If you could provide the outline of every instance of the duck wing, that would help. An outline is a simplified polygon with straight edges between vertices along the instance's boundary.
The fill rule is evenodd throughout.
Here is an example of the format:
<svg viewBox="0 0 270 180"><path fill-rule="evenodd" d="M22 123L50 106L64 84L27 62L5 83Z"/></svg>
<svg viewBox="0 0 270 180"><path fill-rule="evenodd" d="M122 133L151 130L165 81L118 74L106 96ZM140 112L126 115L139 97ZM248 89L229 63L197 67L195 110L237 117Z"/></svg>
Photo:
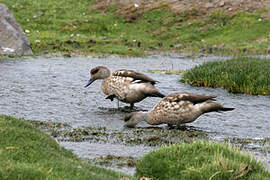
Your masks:
<svg viewBox="0 0 270 180"><path fill-rule="evenodd" d="M211 96L201 95L189 93L176 93L172 94L166 97L169 101L173 102L188 101L192 102L194 104L205 102L205 101L210 100L215 101L216 96Z"/></svg>
<svg viewBox="0 0 270 180"><path fill-rule="evenodd" d="M113 73L113 76L119 76L126 77L130 77L134 79L133 81L140 80L144 82L149 82L154 85L155 84L159 81L157 81L149 77L144 74L131 70L121 69L122 70L118 70Z"/></svg>

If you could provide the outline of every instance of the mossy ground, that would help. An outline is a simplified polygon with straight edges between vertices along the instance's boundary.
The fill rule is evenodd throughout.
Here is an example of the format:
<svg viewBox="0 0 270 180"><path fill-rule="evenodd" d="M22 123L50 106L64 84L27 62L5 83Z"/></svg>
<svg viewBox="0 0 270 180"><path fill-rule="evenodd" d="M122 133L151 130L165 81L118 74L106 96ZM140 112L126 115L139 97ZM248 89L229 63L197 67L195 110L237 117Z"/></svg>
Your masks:
<svg viewBox="0 0 270 180"><path fill-rule="evenodd" d="M139 177L149 177L155 179L225 179L270 179L270 173L265 170L263 166L254 159L247 155L243 155L238 149L229 147L230 146L217 143L199 142L194 142L190 144L183 143L178 145L174 145L156 150L148 154L137 163L136 175Z"/></svg>
<svg viewBox="0 0 270 180"><path fill-rule="evenodd" d="M169 8L169 3L160 3L155 7L148 10L143 10L137 9L131 6L126 13L119 13L121 6L117 4L111 5L100 9L95 7L98 1L93 1L77 0L79 1L68 0L64 1L52 0L45 1L41 0L1 0L0 2L5 3L14 14L17 20L25 31L31 43L31 47L35 54L54 53L60 52L64 55L68 56L74 54L84 55L93 54L117 54L124 55L139 56L154 52L196 52L226 54L265 54L269 53L270 39L270 20L260 15L267 10L262 10L257 12L249 13L239 11L229 15L221 11L212 12L207 15L201 16L200 9L188 9L177 12L172 12Z"/></svg>
<svg viewBox="0 0 270 180"><path fill-rule="evenodd" d="M239 58L235 58L227 61L209 62L191 69L185 72L181 80L183 82L185 82L195 86L220 87L224 88L233 93L244 93L256 95L270 95L270 59L265 59L245 57L241 57Z"/></svg>
<svg viewBox="0 0 270 180"><path fill-rule="evenodd" d="M83 162L71 152L60 146L53 138L41 131L33 127L30 123L25 121L22 119L18 119L7 116L0 115L0 179L111 179L115 180L126 176L123 174L91 165Z"/></svg>
<svg viewBox="0 0 270 180"><path fill-rule="evenodd" d="M79 142L86 141L96 143L116 143L126 145L139 145L154 146L158 147L162 145L167 145L175 143L184 142L192 142L193 140L204 139L208 139L207 135L199 130L193 129L189 127L175 128L161 128L157 127L147 128L128 128L124 130L111 130L104 127L85 127L73 128L65 124L57 123L51 123L36 121L30 121L34 126L46 131L59 141L66 141Z"/></svg>
<svg viewBox="0 0 270 180"><path fill-rule="evenodd" d="M113 166L122 167L124 166L129 167L135 167L137 161L138 160L132 157L124 157L112 155L106 155L108 156L103 156L89 160L92 163L94 163L98 165L109 167Z"/></svg>

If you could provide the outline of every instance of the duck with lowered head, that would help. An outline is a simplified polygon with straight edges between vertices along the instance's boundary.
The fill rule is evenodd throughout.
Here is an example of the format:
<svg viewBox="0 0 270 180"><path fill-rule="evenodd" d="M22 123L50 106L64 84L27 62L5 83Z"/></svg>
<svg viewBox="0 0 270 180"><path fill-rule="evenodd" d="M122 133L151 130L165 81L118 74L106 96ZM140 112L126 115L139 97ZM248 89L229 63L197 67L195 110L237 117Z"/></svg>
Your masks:
<svg viewBox="0 0 270 180"><path fill-rule="evenodd" d="M134 106L134 103L140 102L147 97L158 97L162 98L165 96L154 86L158 81L154 80L151 78L141 73L132 70L128 70L124 69L118 70L111 74L110 70L104 66L98 66L90 70L90 74L91 78L85 86L86 88L96 80L102 80L101 88L104 94L107 95L106 99L110 99L111 101L115 98L123 102L130 104L131 110Z"/></svg>
<svg viewBox="0 0 270 180"><path fill-rule="evenodd" d="M133 112L126 116L124 120L126 124L125 125L129 127L135 127L138 122L145 121L151 125L168 124L169 126L174 125L179 126L183 124L192 122L196 120L199 116L205 113L211 112L230 111L235 108L230 108L224 107L220 104L214 101L216 96L210 96L200 95L188 93L174 93L167 96L154 106L152 110L145 112L141 111L137 112Z"/></svg>

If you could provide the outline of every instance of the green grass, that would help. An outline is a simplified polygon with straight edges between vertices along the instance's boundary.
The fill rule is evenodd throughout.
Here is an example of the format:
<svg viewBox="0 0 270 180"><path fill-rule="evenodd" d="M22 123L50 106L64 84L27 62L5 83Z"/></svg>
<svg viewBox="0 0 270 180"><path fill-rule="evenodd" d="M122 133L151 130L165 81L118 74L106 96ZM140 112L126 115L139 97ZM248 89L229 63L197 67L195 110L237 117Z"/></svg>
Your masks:
<svg viewBox="0 0 270 180"><path fill-rule="evenodd" d="M232 148L227 145L217 143L199 142L194 142L190 144L185 143L178 145L174 145L156 150L144 156L136 165L136 175L139 177L149 177L158 180L168 179L172 180L189 179L210 179L215 180L225 179L223 180L232 179L248 179L253 180L270 179L270 173L264 169L262 165L248 155L243 155L240 151L235 148Z"/></svg>
<svg viewBox="0 0 270 180"><path fill-rule="evenodd" d="M241 57L239 58L235 58L227 61L209 62L191 69L185 72L181 80L183 82L185 82L195 86L216 87L221 87L226 89L230 92L235 93L244 93L256 95L270 95L270 59L263 59L255 58Z"/></svg>
<svg viewBox="0 0 270 180"><path fill-rule="evenodd" d="M5 3L14 14L17 20L25 30L29 30L28 36L34 53L37 54L62 52L64 54L81 54L81 55L94 53L103 54L115 54L136 56L140 56L150 52L170 51L183 52L196 52L230 54L237 54L241 53L254 54L268 54L270 42L268 39L270 35L270 20L261 18L260 13L249 13L239 12L232 16L229 16L220 12L216 12L206 17L198 19L194 14L201 14L193 10L187 10L176 14L169 11L164 4L160 3L160 7L153 10L140 12L141 15L136 22L126 21L125 15L117 15L116 10L120 9L115 5L102 12L93 9L94 1L76 0L78 1L68 0L64 1L54 0L1 0L0 2ZM134 10L134 14L139 13Z"/></svg>
<svg viewBox="0 0 270 180"><path fill-rule="evenodd" d="M71 152L60 146L53 138L41 131L35 128L29 123L22 119L18 119L8 116L0 115L0 179L103 179L112 180L119 179L125 175L118 173L88 164L83 162Z"/></svg>

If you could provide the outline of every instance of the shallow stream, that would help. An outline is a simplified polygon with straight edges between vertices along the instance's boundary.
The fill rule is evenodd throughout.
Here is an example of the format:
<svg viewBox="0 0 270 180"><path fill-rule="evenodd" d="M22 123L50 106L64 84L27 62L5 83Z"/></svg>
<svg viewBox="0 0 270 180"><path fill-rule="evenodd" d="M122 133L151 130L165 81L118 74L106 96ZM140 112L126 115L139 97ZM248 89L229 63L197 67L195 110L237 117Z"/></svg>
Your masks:
<svg viewBox="0 0 270 180"><path fill-rule="evenodd" d="M226 60L223 58L214 56L191 58L184 55L172 54L170 55L161 55L151 56L144 58L121 58L117 57L97 58L71 57L73 58L51 58L39 57L32 59L0 59L0 114L11 115L17 117L23 117L28 120L32 120L61 123L66 123L75 128L84 126L99 127L104 127L109 130L122 131L129 131L123 125L123 118L126 113L117 109L117 102L106 100L100 89L101 81L94 82L90 87L84 88L89 78L89 70L94 67L100 65L107 66L112 71L123 68L131 69L144 73L161 82L156 85L162 93L167 94L178 92L187 92L210 95L218 95L217 100L226 107L234 107L235 111L220 113L209 113L202 116L194 122L186 125L194 130L202 132L214 140L222 141L227 138L250 139L253 141L260 140L264 140L270 137L270 96L256 96L241 94L232 94L222 89L204 88L192 87L186 84L179 82L181 76L158 73L148 73L147 70L185 70L207 61ZM139 145L126 145L114 143L99 142L95 143L85 141L79 142L60 141L60 144L73 151L83 158L95 158L108 155L128 156L138 158L155 147ZM255 153L256 157L264 159L266 163L270 164L270 150L269 141L266 143L249 143L246 147L247 150ZM135 104L136 108L146 110L150 109L161 99L155 98L148 98L139 103ZM134 168L115 167L131 174L134 173ZM137 126L144 128L148 127L146 123L141 123ZM120 103L121 108L127 104ZM167 128L164 124L161 129Z"/></svg>

